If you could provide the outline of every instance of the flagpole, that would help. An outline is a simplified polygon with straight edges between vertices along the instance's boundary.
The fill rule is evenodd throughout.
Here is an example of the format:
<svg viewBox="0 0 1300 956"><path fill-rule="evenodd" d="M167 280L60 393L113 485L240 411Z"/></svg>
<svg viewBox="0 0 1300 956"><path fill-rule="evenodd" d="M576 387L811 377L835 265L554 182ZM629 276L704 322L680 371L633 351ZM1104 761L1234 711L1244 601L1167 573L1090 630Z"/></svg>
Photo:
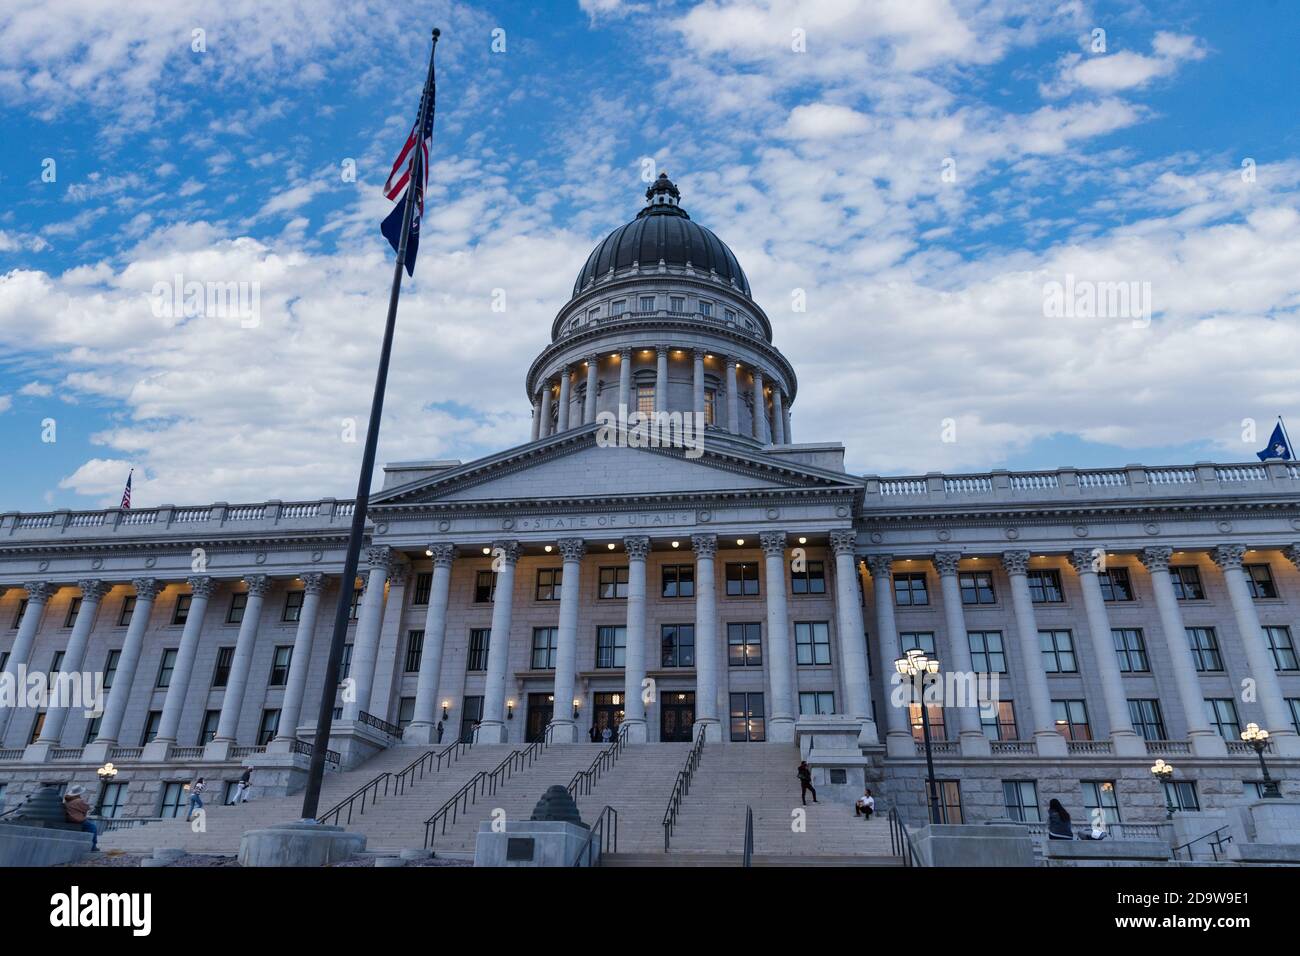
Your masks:
<svg viewBox="0 0 1300 956"><path fill-rule="evenodd" d="M1286 460L1297 461L1296 452L1292 444L1285 426L1282 416L1278 416L1278 423L1283 435L1286 445L1287 454L1290 457Z"/></svg>
<svg viewBox="0 0 1300 956"><path fill-rule="evenodd" d="M399 240L387 314L349 537L317 721L316 732L303 799L302 816L303 820L316 820L326 752L333 718L334 696L339 683L339 676L368 508L368 497L372 479L403 271L418 182L416 163L422 163L422 143L418 143L405 196L402 227ZM432 31L432 45L416 130L421 138L433 109L434 59L440 30L435 27ZM358 702L363 709L369 702Z"/></svg>

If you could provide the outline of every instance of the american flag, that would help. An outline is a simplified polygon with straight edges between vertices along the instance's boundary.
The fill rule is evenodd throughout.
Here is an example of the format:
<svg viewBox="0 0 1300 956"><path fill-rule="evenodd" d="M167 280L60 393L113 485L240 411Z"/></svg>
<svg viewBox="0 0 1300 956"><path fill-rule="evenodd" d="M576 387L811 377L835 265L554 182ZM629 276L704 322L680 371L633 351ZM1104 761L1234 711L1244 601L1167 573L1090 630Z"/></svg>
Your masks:
<svg viewBox="0 0 1300 956"><path fill-rule="evenodd" d="M131 508L131 490L133 470L129 473L120 505L121 509L128 510Z"/></svg>
<svg viewBox="0 0 1300 956"><path fill-rule="evenodd" d="M428 180L429 156L434 116L432 99L435 89L431 86L429 90L430 102L422 135L417 131L420 122L418 117L393 165L384 187L385 196L391 200L404 198L407 187L414 181L416 207L413 212L410 231L408 238L405 265L408 275L412 275L419 242L420 225L424 211L424 196ZM395 251L398 251L405 204L403 200L396 205L381 225L381 231Z"/></svg>

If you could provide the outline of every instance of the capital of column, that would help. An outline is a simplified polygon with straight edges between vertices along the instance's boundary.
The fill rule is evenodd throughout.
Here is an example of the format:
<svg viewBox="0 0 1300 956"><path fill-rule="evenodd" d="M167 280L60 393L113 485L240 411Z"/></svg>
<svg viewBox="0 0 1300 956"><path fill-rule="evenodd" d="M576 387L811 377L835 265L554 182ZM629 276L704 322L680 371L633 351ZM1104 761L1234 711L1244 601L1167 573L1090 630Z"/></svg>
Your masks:
<svg viewBox="0 0 1300 956"><path fill-rule="evenodd" d="M890 577L892 573L892 566L893 558L892 554L871 554L866 557L866 562L873 578L882 576L886 578Z"/></svg>
<svg viewBox="0 0 1300 956"><path fill-rule="evenodd" d="M192 596L202 598L210 598L216 586L215 580L209 576L204 575L202 576L191 576L186 579L191 589Z"/></svg>
<svg viewBox="0 0 1300 956"><path fill-rule="evenodd" d="M666 345L656 345L656 352L658 357L666 357L669 351L670 346Z"/></svg>
<svg viewBox="0 0 1300 956"><path fill-rule="evenodd" d="M620 350L620 361L627 362L631 360L632 352L632 348L624 348Z"/></svg>
<svg viewBox="0 0 1300 956"><path fill-rule="evenodd" d="M46 603L53 594L56 588L48 582L28 582L23 586L27 593L29 604L41 604Z"/></svg>
<svg viewBox="0 0 1300 956"><path fill-rule="evenodd" d="M941 577L948 576L957 575L959 563L962 557L961 552L938 552L933 555L933 561Z"/></svg>
<svg viewBox="0 0 1300 956"><path fill-rule="evenodd" d="M693 534L691 537L692 548L696 555L697 559L702 558L712 558L715 556L717 547L717 534Z"/></svg>
<svg viewBox="0 0 1300 956"><path fill-rule="evenodd" d="M309 594L320 594L323 590L326 578L324 574L320 572L310 572L299 575L304 585L304 591Z"/></svg>
<svg viewBox="0 0 1300 956"><path fill-rule="evenodd" d="M411 570L411 563L406 557L399 553L395 553L392 558L389 564L388 579L396 583L405 581Z"/></svg>
<svg viewBox="0 0 1300 956"><path fill-rule="evenodd" d="M1006 551L1001 556L1001 562L1006 572L1010 575L1023 575L1027 573L1028 565L1031 555L1029 551L1022 550Z"/></svg>
<svg viewBox="0 0 1300 956"><path fill-rule="evenodd" d="M838 557L843 553L847 553L851 556L855 553L857 536L852 528L846 529L833 529L830 533L830 543L834 554Z"/></svg>
<svg viewBox="0 0 1300 956"><path fill-rule="evenodd" d="M77 581L83 603L98 603L110 587L104 581L97 579L85 579Z"/></svg>
<svg viewBox="0 0 1300 956"><path fill-rule="evenodd" d="M504 540L494 542L491 547L494 563L499 559L502 563L512 566L516 564L520 555L520 543L516 540Z"/></svg>
<svg viewBox="0 0 1300 956"><path fill-rule="evenodd" d="M563 538L557 540L557 546L564 561L580 561L586 553L586 541L581 538Z"/></svg>
<svg viewBox="0 0 1300 956"><path fill-rule="evenodd" d="M1213 552L1213 561L1223 570L1241 570L1243 563L1243 558L1247 549L1245 545L1235 544L1217 546Z"/></svg>
<svg viewBox="0 0 1300 956"><path fill-rule="evenodd" d="M787 542L787 534L783 531L768 531L760 533L760 545L766 557L783 557Z"/></svg>
<svg viewBox="0 0 1300 956"><path fill-rule="evenodd" d="M370 570L384 570L387 574L394 559L392 548L388 546L375 546L367 548L367 563Z"/></svg>
<svg viewBox="0 0 1300 956"><path fill-rule="evenodd" d="M441 543L437 544L430 544L427 550L430 551L434 567L451 567L454 561L455 553L455 545L448 543Z"/></svg>
<svg viewBox="0 0 1300 956"><path fill-rule="evenodd" d="M585 360L589 368L593 368L597 367L599 359L598 353L588 353Z"/></svg>
<svg viewBox="0 0 1300 956"><path fill-rule="evenodd" d="M1069 558L1070 563L1076 573L1080 575L1097 573L1104 569L1106 551L1104 547L1095 547L1090 549L1075 549L1071 551Z"/></svg>
<svg viewBox="0 0 1300 956"><path fill-rule="evenodd" d="M703 360L708 353L706 349L700 348L696 348L692 350L694 360Z"/></svg>
<svg viewBox="0 0 1300 956"><path fill-rule="evenodd" d="M247 593L252 596L263 597L269 589L271 584L271 578L264 574L253 575L245 576L244 580L247 586Z"/></svg>
<svg viewBox="0 0 1300 956"><path fill-rule="evenodd" d="M1144 548L1140 555L1139 559L1148 572L1168 570L1173 551L1171 547L1156 546Z"/></svg>
<svg viewBox="0 0 1300 956"><path fill-rule="evenodd" d="M156 578L142 578L134 578L131 583L134 590L137 601L151 601L155 599L162 586Z"/></svg>
<svg viewBox="0 0 1300 956"><path fill-rule="evenodd" d="M645 560L650 552L650 540L648 536L630 536L623 539L625 550L630 560Z"/></svg>

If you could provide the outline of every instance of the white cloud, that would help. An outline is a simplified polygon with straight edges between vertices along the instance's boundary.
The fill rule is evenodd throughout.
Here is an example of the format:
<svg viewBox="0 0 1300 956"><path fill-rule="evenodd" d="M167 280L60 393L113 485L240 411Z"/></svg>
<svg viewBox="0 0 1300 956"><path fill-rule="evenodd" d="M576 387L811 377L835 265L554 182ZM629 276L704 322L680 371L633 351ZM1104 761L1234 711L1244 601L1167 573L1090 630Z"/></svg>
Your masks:
<svg viewBox="0 0 1300 956"><path fill-rule="evenodd" d="M1170 76L1184 63L1203 59L1207 54L1204 44L1193 36L1158 32L1152 42L1152 56L1123 50L1108 54L1091 55L1072 53L1060 59L1056 79L1040 86L1045 96L1062 96L1080 88L1102 93L1111 93L1144 87L1153 80Z"/></svg>
<svg viewBox="0 0 1300 956"><path fill-rule="evenodd" d="M867 116L851 108L835 104L819 103L797 106L790 114L786 127L786 135L793 139L829 139L865 133L871 129L871 121Z"/></svg>
<svg viewBox="0 0 1300 956"><path fill-rule="evenodd" d="M19 394L26 396L41 397L48 397L54 392L50 385L38 382L31 382L19 388Z"/></svg>

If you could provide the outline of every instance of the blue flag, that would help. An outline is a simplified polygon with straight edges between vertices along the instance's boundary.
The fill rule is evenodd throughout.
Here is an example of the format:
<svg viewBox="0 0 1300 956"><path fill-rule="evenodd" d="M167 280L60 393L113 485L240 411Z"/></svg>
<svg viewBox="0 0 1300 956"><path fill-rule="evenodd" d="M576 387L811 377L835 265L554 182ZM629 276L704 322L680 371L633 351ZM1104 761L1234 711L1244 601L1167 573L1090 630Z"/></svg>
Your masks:
<svg viewBox="0 0 1300 956"><path fill-rule="evenodd" d="M424 199L428 178L429 155L434 117L432 84L428 92L430 101L426 112L422 100L421 110L426 113L423 130L419 129L420 122L418 118L394 164L384 187L386 198L399 200L381 224L381 231L396 253L399 249L407 192L413 190L414 208L406 247L404 265L409 276L413 276L414 266L418 251L420 227L424 212Z"/></svg>
<svg viewBox="0 0 1300 956"><path fill-rule="evenodd" d="M1276 458L1285 461L1295 460L1281 420L1280 417L1270 437L1268 445L1265 449L1257 453L1258 460L1265 461Z"/></svg>

